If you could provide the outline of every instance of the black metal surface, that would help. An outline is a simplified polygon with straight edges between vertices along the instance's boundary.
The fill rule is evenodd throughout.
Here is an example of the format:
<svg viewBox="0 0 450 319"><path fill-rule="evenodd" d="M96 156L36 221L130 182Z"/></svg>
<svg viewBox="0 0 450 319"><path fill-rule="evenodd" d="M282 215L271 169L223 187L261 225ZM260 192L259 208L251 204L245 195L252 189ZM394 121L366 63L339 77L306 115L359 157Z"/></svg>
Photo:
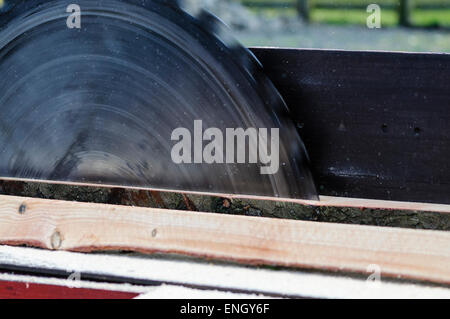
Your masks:
<svg viewBox="0 0 450 319"><path fill-rule="evenodd" d="M450 54L424 54L273 49L252 49L264 67L266 72L285 99L298 126L311 158L313 174L320 189L319 193L325 195L404 201L433 202L450 204Z"/></svg>
<svg viewBox="0 0 450 319"><path fill-rule="evenodd" d="M12 178L141 187L146 188L216 193L316 199L317 194L308 166L308 159L302 141L289 117L286 105L251 54L231 39L226 29L211 16L203 12L196 18L165 1L97 1L81 0L76 2L81 8L81 29L68 29L66 7L74 1L7 1L8 10L0 16L0 176ZM174 129L184 127L193 132L194 120L202 120L204 129L212 127L220 128L224 133L226 128L280 128L280 170L275 175L261 175L260 164L176 164L171 160L171 135Z"/></svg>

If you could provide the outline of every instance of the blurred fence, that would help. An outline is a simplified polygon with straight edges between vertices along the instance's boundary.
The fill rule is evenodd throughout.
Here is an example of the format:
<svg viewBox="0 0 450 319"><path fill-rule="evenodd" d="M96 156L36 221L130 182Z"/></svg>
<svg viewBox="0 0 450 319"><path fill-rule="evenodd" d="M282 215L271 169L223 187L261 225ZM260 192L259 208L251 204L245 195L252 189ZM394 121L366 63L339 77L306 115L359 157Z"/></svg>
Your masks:
<svg viewBox="0 0 450 319"><path fill-rule="evenodd" d="M310 11L316 9L360 9L365 10L370 3L380 4L383 9L397 10L399 17L399 23L404 26L412 26L411 19L411 14L414 9L427 10L446 9L450 9L450 1L446 0L432 1L428 0L424 0L420 2L416 0L395 0L386 2L374 0L372 1L355 0L345 1L340 0L336 1L331 0L328 1L294 0L289 1L285 0L278 1L272 0L241 0L241 2L248 7L266 9L295 9L300 17L302 17L306 22L310 21Z"/></svg>

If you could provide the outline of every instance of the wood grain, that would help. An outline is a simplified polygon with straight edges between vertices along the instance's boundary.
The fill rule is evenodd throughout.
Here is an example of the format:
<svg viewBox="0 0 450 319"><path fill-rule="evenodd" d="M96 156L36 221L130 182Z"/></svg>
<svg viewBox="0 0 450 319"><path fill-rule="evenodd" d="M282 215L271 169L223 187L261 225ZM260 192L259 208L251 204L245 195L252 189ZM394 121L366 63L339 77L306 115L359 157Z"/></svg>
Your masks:
<svg viewBox="0 0 450 319"><path fill-rule="evenodd" d="M275 197L254 196L250 195L242 194L237 195L211 192L193 192L185 192L185 194L220 197L231 199L245 199L267 201L286 202L319 207L339 207L362 208L388 210L398 210L428 212L450 213L450 205L446 204L424 203L419 202L397 201L380 200L372 199L343 197L329 196L320 196L318 201L312 200L290 199ZM102 184L102 185L86 183L68 182L59 182L44 180L14 179L1 177L0 180L11 182L42 183L46 184L71 186L90 187L115 188L115 185ZM180 193L175 190L168 190L153 188L131 187L126 188L130 190L146 190L151 192L153 197L158 192ZM157 204L164 208L165 204L160 199L156 198Z"/></svg>
<svg viewBox="0 0 450 319"><path fill-rule="evenodd" d="M242 263L287 266L366 273L369 266L375 264L379 266L383 275L415 279L450 284L450 233L443 232L332 224L188 212L157 209L128 207L0 196L0 243L12 245L29 245L49 249L75 251L122 250L173 253L237 261Z"/></svg>

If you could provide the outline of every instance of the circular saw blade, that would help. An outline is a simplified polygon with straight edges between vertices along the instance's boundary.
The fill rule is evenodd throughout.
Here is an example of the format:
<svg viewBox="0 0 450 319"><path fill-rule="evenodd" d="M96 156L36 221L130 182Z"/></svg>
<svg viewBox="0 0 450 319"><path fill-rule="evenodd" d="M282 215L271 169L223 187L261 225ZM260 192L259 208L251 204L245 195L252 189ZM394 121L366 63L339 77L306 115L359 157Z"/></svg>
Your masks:
<svg viewBox="0 0 450 319"><path fill-rule="evenodd" d="M81 11L79 28L69 28L67 8L73 1L6 1L6 11L0 15L0 176L21 179L137 187L146 189L307 199L318 199L310 170L306 150L289 116L286 105L253 56L233 39L227 29L211 15L202 11L193 16L169 1L127 1L105 0L101 1L79 0L77 4ZM207 128L215 128L222 132L224 148L227 129L279 129L279 168L275 174L260 174L264 163L236 163L237 160L220 163L209 164L202 161L202 150L209 143L197 135L199 120L202 126L201 136ZM175 164L171 156L175 142L172 135L178 127L192 133L192 163ZM236 148L235 153L244 151Z"/></svg>

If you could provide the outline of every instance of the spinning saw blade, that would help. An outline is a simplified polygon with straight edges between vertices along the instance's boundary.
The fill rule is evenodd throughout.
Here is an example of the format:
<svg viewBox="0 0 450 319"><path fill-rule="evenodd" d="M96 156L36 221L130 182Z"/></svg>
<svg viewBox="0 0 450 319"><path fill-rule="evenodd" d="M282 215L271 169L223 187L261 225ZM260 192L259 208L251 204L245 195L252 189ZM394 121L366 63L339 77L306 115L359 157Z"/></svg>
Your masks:
<svg viewBox="0 0 450 319"><path fill-rule="evenodd" d="M134 187L149 189L222 194L234 194L295 199L317 199L315 186L310 172L307 153L295 127L290 119L287 107L255 58L232 38L226 28L211 15L203 11L193 14L168 1L127 1L105 0L99 1L77 0L81 12L79 28L68 28L68 6L74 1L12 1L4 0L0 18L0 175L4 178ZM202 152L209 142L196 135L195 123L202 123L201 135L208 127L224 133L222 139L225 148L226 129L279 129L279 169L273 174L261 174L261 168L269 165L263 161L251 162L247 154L247 163L238 163L236 153L233 160L220 162L219 148L210 154L219 156L216 163L202 162ZM172 136L177 127L193 133L190 152L192 163L175 163L172 158L174 144ZM254 140L249 138L246 145L256 147ZM258 138L269 145L273 135L266 139ZM235 153L243 151L236 146Z"/></svg>

